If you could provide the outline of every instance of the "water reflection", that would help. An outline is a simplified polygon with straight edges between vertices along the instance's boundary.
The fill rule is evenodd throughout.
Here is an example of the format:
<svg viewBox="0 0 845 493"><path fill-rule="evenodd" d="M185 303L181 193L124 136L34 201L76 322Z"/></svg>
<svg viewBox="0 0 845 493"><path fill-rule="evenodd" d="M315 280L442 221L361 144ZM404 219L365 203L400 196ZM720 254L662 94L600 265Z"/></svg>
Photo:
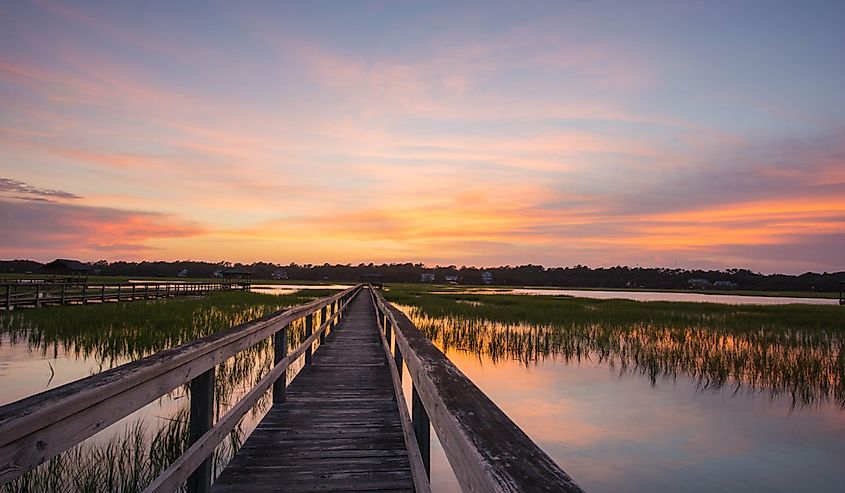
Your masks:
<svg viewBox="0 0 845 493"><path fill-rule="evenodd" d="M284 307L324 296L329 291L309 291L290 296L276 296L237 292L216 294L204 298L51 308L18 311L0 316L0 389L1 405L155 353L256 318ZM190 385L185 384L4 487L4 491L139 491L183 452L188 442L187 428ZM214 422L222 416L272 368L273 342L267 338L216 366ZM268 392L215 451L213 460L215 477L222 470L270 406L271 400ZM305 337L304 323L301 319L290 326L289 349L297 347ZM289 382L304 362L299 361L288 370Z"/></svg>
<svg viewBox="0 0 845 493"><path fill-rule="evenodd" d="M615 369L621 374L642 374L654 384L659 378L676 377L680 372L693 379L699 389L730 387L736 391L767 392L773 397L788 395L793 406L801 407L832 400L845 409L845 357L840 330L781 330L731 331L721 327L698 326L670 327L640 323L628 325L596 324L574 324L568 327L547 325L504 324L488 320L451 317L431 317L418 307L401 306L418 328L444 349L459 349L493 362L508 358L528 364L551 358L568 362L593 361Z"/></svg>
<svg viewBox="0 0 845 493"><path fill-rule="evenodd" d="M838 300L831 298L821 298L743 295L660 291L651 292L647 291L626 291L620 290L614 291L538 288L460 288L449 290L431 292L435 294L468 294L485 295L498 294L542 296L569 296L582 298L603 299L623 299L637 301L659 301L682 302L719 303L742 305L774 305L797 304L826 305L838 305Z"/></svg>
<svg viewBox="0 0 845 493"><path fill-rule="evenodd" d="M800 483L802 491L837 491L845 479L845 440L843 377L845 370L841 326L801 330L785 328L730 329L723 324L707 318L675 328L668 324L643 322L602 324L595 319L567 324L500 323L476 316L431 316L417 306L399 306L455 364L589 492L747 491L790 492ZM431 468L439 473L431 481L438 491L459 491L441 449L434 443Z"/></svg>

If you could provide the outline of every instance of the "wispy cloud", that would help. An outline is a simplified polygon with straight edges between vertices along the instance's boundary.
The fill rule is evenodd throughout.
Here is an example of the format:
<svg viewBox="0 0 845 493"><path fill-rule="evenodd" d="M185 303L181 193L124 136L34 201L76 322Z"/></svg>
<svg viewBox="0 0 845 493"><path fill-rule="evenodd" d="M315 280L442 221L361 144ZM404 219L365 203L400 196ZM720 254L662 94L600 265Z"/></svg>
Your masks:
<svg viewBox="0 0 845 493"><path fill-rule="evenodd" d="M19 194L28 197L36 196L34 197L45 199L49 198L70 199L79 199L81 197L72 193L60 190L38 188L23 182L6 178L0 178L0 193L10 193Z"/></svg>

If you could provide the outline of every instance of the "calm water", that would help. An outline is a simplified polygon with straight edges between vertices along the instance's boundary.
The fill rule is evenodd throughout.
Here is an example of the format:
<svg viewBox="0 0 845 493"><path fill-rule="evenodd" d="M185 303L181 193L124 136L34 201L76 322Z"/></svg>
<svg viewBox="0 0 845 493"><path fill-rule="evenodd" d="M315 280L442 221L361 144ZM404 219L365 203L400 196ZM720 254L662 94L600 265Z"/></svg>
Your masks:
<svg viewBox="0 0 845 493"><path fill-rule="evenodd" d="M437 292L439 294L456 294L460 293L473 294L503 294L549 296L568 296L599 299L625 299L639 301L666 301L699 302L734 304L778 305L799 303L804 304L833 305L839 304L837 299L788 297L749 296L742 295L720 294L661 292L627 291L613 291L527 288L497 288L493 289L481 288L472 288Z"/></svg>
<svg viewBox="0 0 845 493"><path fill-rule="evenodd" d="M664 369L643 368L634 361L624 361L611 350L600 354L587 343L580 354L552 351L527 363L516 354L502 355L489 349L500 345L494 334L534 333L534 327L504 326L488 322L458 323L454 320L427 318L414 308L401 307L419 327L428 330L438 327L434 340L449 358L588 492L625 492L728 491L755 492L841 491L845 481L845 415L843 411L842 370L835 362L843 347L836 335L820 346L830 349L822 352L816 347L795 351L825 370L813 381L791 377L790 368L773 363L766 377L728 378L719 383L708 377L706 363L677 362L681 370L669 371L679 358L677 344L642 342L641 350L663 352L647 363ZM432 476L435 491L460 491L441 448L433 443ZM460 339L474 323L486 326L472 335L483 340L482 345ZM757 344L751 339L732 341L737 346ZM727 357L743 358L742 353L726 351Z"/></svg>
<svg viewBox="0 0 845 493"><path fill-rule="evenodd" d="M728 333L695 328L663 329L585 327L563 331L551 326L538 327L427 317L416 308L401 307L471 380L485 392L588 492L703 491L794 491L797 484L804 491L840 491L845 479L845 393L842 327L805 334ZM126 350L145 342L141 340L122 345L99 347L67 331L56 334L32 326L30 332L0 333L0 405L111 368L148 353ZM217 396L219 417L268 369L273 356L269 342L218 368L221 383ZM154 432L185 411L189 398L181 387L90 439L94 443L106 443L135 421L141 420ZM434 491L460 491L433 432L432 471ZM245 418L236 440L243 440L263 414L263 408ZM169 336L156 331L149 354ZM277 293L285 289L308 289L298 285L271 285ZM304 330L296 325L291 347ZM220 452L222 468L232 448ZM255 316L243 311L238 317ZM198 326L210 323L203 317ZM225 317L217 323L230 324Z"/></svg>
<svg viewBox="0 0 845 493"><path fill-rule="evenodd" d="M353 286L351 285L334 284L314 285L280 284L254 284L250 287L252 292L267 294L284 295L292 294L304 290L342 290Z"/></svg>

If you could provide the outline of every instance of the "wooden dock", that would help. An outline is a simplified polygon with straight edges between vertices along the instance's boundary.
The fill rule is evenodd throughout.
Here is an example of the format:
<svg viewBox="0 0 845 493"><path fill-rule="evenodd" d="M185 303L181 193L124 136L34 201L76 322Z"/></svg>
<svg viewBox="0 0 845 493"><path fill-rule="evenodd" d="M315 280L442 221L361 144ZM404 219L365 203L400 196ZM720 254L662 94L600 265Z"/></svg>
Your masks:
<svg viewBox="0 0 845 493"><path fill-rule="evenodd" d="M376 327L375 312L368 296L358 296L352 302L344 319L315 354L311 365L305 367L287 389L286 400L274 405L212 487L212 492L331 491L408 491L413 489L413 480L389 368Z"/></svg>
<svg viewBox="0 0 845 493"><path fill-rule="evenodd" d="M98 303L120 302L166 298L181 296L197 296L217 291L249 290L251 285L247 282L175 282L162 281L156 282L121 283L95 283L81 282L77 283L59 282L1 282L0 307L7 312L17 308L37 308L55 305L82 305Z"/></svg>
<svg viewBox="0 0 845 493"><path fill-rule="evenodd" d="M188 492L337 491L430 491L430 432L435 432L463 491L492 492L582 492L578 485L420 332L402 312L386 302L379 291L360 284L337 294L287 309L125 365L0 407L0 487L177 387L190 382L190 447L145 489L145 493L177 491L185 486ZM215 366L266 338L274 339L274 367L215 423L213 419ZM212 478L212 452L267 391L272 389L273 406L218 478ZM288 326L296 320L304 320L305 340L288 354ZM288 387L285 376L290 365L303 357L305 365ZM409 379L410 396L403 391L402 375Z"/></svg>

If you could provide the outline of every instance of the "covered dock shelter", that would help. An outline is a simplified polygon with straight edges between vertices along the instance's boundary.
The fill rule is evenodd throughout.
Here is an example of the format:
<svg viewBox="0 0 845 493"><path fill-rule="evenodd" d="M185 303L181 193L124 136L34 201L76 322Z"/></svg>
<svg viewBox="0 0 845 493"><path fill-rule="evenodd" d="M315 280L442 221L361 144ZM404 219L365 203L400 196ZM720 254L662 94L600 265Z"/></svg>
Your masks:
<svg viewBox="0 0 845 493"><path fill-rule="evenodd" d="M77 260L65 259L57 259L44 265L45 272L51 275L54 282L60 282L83 283L87 282L88 275L94 268Z"/></svg>

